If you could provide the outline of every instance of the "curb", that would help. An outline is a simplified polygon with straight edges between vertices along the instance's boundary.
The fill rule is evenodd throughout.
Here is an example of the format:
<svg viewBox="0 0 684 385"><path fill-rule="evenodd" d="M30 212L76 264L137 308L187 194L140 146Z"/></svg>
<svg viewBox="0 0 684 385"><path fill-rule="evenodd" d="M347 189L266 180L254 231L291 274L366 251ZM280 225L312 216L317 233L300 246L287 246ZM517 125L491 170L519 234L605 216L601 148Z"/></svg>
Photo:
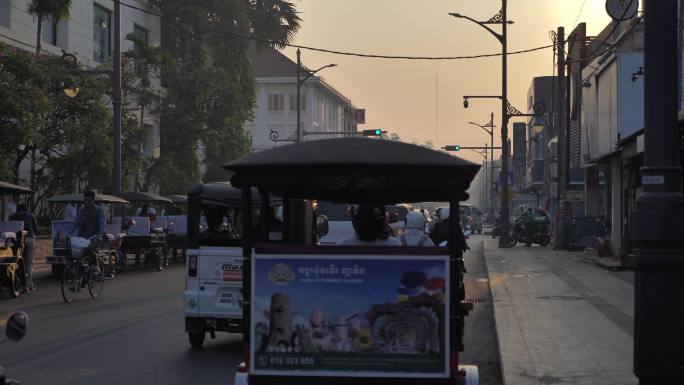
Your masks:
<svg viewBox="0 0 684 385"><path fill-rule="evenodd" d="M501 342L498 329L498 322L497 317L496 306L494 306L494 297L491 285L491 277L489 273L489 267L487 263L486 252L485 246L486 242L482 240L482 254L484 262L484 268L487 275L487 283L490 295L492 299L492 312L494 320L494 329L497 342L498 352L499 366L501 377L502 385L506 385L506 378L504 374L504 366L502 354L502 349Z"/></svg>

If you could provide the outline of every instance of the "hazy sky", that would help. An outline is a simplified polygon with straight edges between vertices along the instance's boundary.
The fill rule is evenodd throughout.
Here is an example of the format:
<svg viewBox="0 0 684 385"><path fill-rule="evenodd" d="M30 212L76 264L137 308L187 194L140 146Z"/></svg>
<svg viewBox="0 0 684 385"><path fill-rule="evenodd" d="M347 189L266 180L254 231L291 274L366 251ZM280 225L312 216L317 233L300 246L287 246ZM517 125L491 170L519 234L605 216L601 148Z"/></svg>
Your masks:
<svg viewBox="0 0 684 385"><path fill-rule="evenodd" d="M458 144L468 146L483 145L489 138L484 131L466 122L473 121L483 124L488 121L490 112L494 112L497 129L500 124L500 103L496 100L472 100L468 109L462 107L463 94L499 95L501 84L501 57L452 61L416 61L369 59L334 55L303 50L302 61L308 67L313 69L335 62L339 67L324 70L320 74L336 88L351 99L355 106L366 109L366 124L359 129L379 128L397 133L404 140L434 141L437 134L437 145ZM449 16L448 12L458 12L479 20L488 19L500 10L501 0L299 0L294 2L301 13L302 27L294 43L336 50L393 55L428 56L458 56L501 52L501 45L493 36L475 24ZM589 36L597 34L611 21L604 11L605 0L508 0L508 16L516 23L509 26L508 51L520 50L551 44L548 32L562 26L570 33L579 14L579 22L586 22ZM533 76L552 75L552 49L508 57L508 89L510 102L521 110L526 109L526 94ZM435 75L438 79L438 131L435 122ZM483 158L464 150L460 156L479 162ZM284 53L294 60L296 50L289 48ZM495 139L495 144L500 146L500 139Z"/></svg>

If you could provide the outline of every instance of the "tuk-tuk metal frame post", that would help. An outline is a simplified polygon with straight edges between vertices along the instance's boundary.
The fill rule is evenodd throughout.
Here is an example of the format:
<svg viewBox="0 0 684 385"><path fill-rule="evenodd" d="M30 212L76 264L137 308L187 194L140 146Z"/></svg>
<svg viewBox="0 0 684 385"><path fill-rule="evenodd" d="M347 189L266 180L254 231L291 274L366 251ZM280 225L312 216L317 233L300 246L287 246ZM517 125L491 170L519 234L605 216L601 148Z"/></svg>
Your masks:
<svg viewBox="0 0 684 385"><path fill-rule="evenodd" d="M282 200L283 206L283 217L282 236L284 243L291 243L291 236L290 226L291 220L290 216L291 210L290 200L287 196L283 196Z"/></svg>
<svg viewBox="0 0 684 385"><path fill-rule="evenodd" d="M242 200L244 210L243 221L243 245L242 249L243 259L243 288L242 292L243 298L242 304L243 318L243 343L248 347L250 343L251 305L251 265L252 239L252 223L251 217L252 207L251 186L246 186L242 188Z"/></svg>
<svg viewBox="0 0 684 385"><path fill-rule="evenodd" d="M260 208L259 233L259 237L258 241L265 242L269 240L269 224L270 219L269 210L270 210L269 203L270 192L259 191L261 197Z"/></svg>
<svg viewBox="0 0 684 385"><path fill-rule="evenodd" d="M463 314L460 304L464 297L464 288L462 280L463 251L460 247L459 237L458 231L460 231L460 221L459 200L453 197L450 201L448 229L449 235L448 239L449 255L449 298L450 302L449 313L449 327L451 328L450 339L448 348L451 356L450 368L452 378L457 377L458 367L458 352L463 349L463 335L464 325Z"/></svg>

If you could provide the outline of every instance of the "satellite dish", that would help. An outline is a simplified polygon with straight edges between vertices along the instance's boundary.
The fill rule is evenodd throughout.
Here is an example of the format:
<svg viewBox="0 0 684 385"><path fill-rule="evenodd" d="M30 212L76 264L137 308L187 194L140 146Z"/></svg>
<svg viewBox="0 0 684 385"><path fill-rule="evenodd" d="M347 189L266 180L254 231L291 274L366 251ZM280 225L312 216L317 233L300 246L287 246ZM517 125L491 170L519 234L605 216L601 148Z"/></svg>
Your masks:
<svg viewBox="0 0 684 385"><path fill-rule="evenodd" d="M616 21L625 21L633 18L637 13L639 6L639 0L607 0L605 5L606 11L611 18Z"/></svg>

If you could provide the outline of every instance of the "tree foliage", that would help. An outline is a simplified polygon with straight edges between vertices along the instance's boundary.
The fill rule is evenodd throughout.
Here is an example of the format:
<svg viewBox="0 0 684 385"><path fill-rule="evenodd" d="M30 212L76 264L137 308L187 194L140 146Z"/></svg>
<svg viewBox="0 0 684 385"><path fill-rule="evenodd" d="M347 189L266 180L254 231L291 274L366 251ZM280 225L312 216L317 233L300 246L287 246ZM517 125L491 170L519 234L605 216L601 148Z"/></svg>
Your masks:
<svg viewBox="0 0 684 385"><path fill-rule="evenodd" d="M162 46L155 60L159 66L163 89L154 112L161 126L161 155L148 169L146 180L158 183L163 194L184 193L192 183L200 181L204 170L204 181L226 180L229 176L221 166L227 161L241 157L251 150L251 142L244 129L244 122L251 119L255 103L255 86L250 64L246 56L250 40L238 37L250 35L259 39L258 46L281 46L291 40L298 29L300 20L292 3L282 0L200 0L190 3L183 0L158 0L153 2L165 15L184 20L192 25L165 18L162 23Z"/></svg>
<svg viewBox="0 0 684 385"><path fill-rule="evenodd" d="M54 23L69 18L72 0L31 0L28 9L29 14L30 14L37 18L36 52L40 53L42 46L42 29L43 23L47 17L51 18Z"/></svg>

